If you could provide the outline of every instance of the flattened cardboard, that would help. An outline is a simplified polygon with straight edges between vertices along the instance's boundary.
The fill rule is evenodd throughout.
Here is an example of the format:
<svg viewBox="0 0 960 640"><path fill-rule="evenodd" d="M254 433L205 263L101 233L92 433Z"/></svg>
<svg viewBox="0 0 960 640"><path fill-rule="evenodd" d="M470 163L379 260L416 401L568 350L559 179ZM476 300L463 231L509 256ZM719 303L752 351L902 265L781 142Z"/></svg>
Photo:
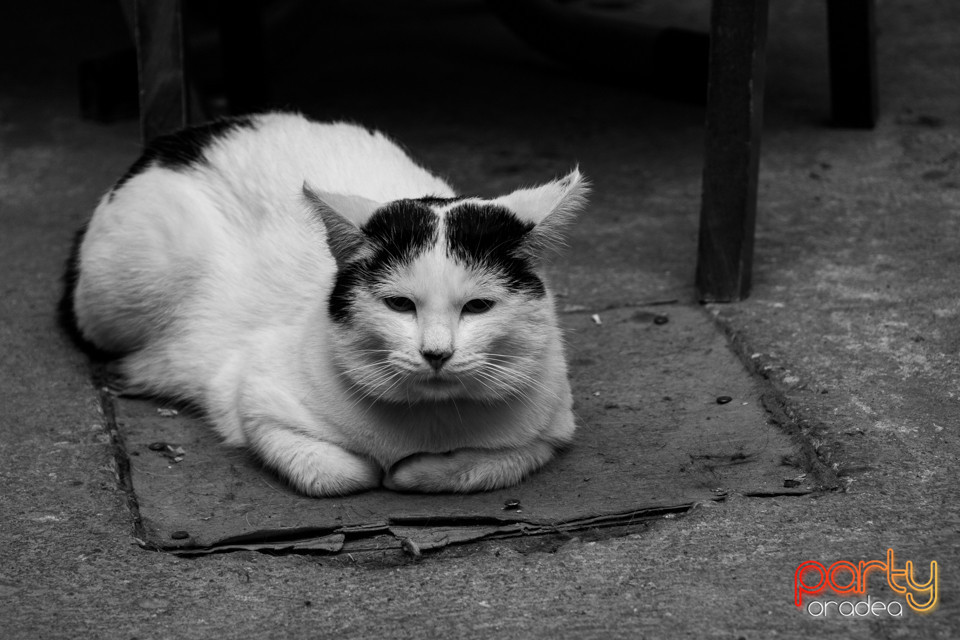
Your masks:
<svg viewBox="0 0 960 640"><path fill-rule="evenodd" d="M144 547L186 553L239 549L306 550L336 553L352 542L380 538L376 545L400 546L405 540L422 550L491 537L565 531L634 522L654 515L684 510L699 502L721 499L727 493L805 493L809 487L784 488L784 480L797 474L781 462L795 451L787 435L771 424L759 401L760 390L703 311L695 307L674 305L562 314L579 426L573 445L543 469L513 488L467 495L401 494L381 489L344 497L317 499L297 495L243 451L223 445L206 425L182 412L175 415L153 401L114 398L117 425L129 463L130 480L140 514L138 537Z"/></svg>

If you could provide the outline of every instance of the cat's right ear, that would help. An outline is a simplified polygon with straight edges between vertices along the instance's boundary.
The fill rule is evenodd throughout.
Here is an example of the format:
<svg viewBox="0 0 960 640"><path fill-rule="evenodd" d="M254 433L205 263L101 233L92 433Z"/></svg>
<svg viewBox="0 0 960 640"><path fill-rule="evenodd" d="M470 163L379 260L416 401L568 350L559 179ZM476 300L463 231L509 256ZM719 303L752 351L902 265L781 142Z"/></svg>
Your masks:
<svg viewBox="0 0 960 640"><path fill-rule="evenodd" d="M312 211L322 222L325 228L328 246L339 268L357 260L372 252L372 248L359 226L379 207L379 203L357 196L351 196L315 191L304 181L303 194Z"/></svg>
<svg viewBox="0 0 960 640"><path fill-rule="evenodd" d="M538 187L521 189L493 201L505 206L516 214L521 220L536 224L527 234L518 252L536 262L546 261L563 246L567 230L576 215L586 204L586 199L590 189L589 181L580 173L578 167L564 177Z"/></svg>

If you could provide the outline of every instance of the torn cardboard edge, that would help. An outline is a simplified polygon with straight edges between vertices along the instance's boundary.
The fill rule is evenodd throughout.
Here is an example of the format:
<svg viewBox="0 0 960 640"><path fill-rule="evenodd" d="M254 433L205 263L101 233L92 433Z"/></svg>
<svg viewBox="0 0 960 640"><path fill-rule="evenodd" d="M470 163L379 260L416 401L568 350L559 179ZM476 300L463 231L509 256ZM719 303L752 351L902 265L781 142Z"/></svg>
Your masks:
<svg viewBox="0 0 960 640"><path fill-rule="evenodd" d="M369 551L400 550L417 557L424 551L432 551L453 545L498 539L547 535L638 524L660 518L686 514L702 503L694 502L668 507L647 508L623 513L609 514L557 523L546 523L530 521L492 521L479 525L474 518L426 520L415 524L414 519L396 518L387 523L344 527L333 530L306 528L257 531L226 539L204 546L157 546L137 537L138 544L145 549L168 552L182 556L195 556L234 551L262 551L294 553L352 553ZM811 494L811 489L798 489L777 492L749 492L742 495L749 497L793 497ZM727 496L721 495L709 501L713 503L723 502Z"/></svg>
<svg viewBox="0 0 960 640"><path fill-rule="evenodd" d="M574 531L636 524L665 516L687 513L699 503L688 503L674 506L650 508L554 523L517 520L494 520L478 523L476 518L466 518L462 521L454 518L430 519L395 518L386 523L343 527L333 530L306 528L257 531L222 540L208 546L156 546L138 537L138 543L146 549L171 552L183 556L205 555L214 553L245 550L252 551L336 553L396 549L418 557L423 551L437 550L451 545L495 539L567 533ZM713 502L723 501L726 496L718 496Z"/></svg>

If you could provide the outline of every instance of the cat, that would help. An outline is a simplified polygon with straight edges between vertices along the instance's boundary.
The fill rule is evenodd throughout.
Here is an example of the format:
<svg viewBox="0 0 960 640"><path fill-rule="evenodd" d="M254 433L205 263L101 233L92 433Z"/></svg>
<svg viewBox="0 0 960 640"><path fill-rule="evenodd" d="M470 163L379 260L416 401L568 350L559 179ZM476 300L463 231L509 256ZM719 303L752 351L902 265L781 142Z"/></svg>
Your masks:
<svg viewBox="0 0 960 640"><path fill-rule="evenodd" d="M573 217L585 204L589 186L577 168L559 180L492 199L458 196L446 182L421 167L384 134L346 123L319 123L295 113L274 112L218 121L159 137L100 201L79 242L72 305L77 331L95 349L118 356L113 365L127 394L167 397L194 403L227 443L246 447L298 491L310 496L336 496L379 487L408 492L472 492L512 486L550 460L572 437L576 427L561 334L543 267L562 243Z"/></svg>

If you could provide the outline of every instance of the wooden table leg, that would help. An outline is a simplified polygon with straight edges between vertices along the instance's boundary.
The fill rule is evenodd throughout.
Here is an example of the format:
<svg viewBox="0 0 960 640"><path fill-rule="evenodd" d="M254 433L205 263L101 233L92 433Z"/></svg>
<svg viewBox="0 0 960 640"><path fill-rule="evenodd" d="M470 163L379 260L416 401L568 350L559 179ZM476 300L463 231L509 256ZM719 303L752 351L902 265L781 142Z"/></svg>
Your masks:
<svg viewBox="0 0 960 640"><path fill-rule="evenodd" d="M223 76L230 114L246 114L262 108L267 100L264 38L261 11L263 0L219 0L216 4L219 27Z"/></svg>
<svg viewBox="0 0 960 640"><path fill-rule="evenodd" d="M876 60L875 0L827 0L831 96L833 121L837 126L859 128L874 128L878 113L878 96Z"/></svg>
<svg viewBox="0 0 960 640"><path fill-rule="evenodd" d="M184 127L188 122L188 93L185 75L181 0L135 0L135 33L139 71L141 135L144 145L157 136Z"/></svg>
<svg viewBox="0 0 960 640"><path fill-rule="evenodd" d="M696 281L698 295L703 302L727 302L745 299L750 293L763 104L768 0L713 0L712 7L709 79L706 124L706 142Z"/></svg>

